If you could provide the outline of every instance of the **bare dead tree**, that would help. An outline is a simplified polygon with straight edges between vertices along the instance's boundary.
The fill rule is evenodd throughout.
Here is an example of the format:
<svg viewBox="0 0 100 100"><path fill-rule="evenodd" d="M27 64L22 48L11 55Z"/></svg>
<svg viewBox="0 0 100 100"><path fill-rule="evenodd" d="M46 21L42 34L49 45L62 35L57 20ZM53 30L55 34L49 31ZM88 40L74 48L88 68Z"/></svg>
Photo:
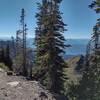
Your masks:
<svg viewBox="0 0 100 100"><path fill-rule="evenodd" d="M22 9L21 16L21 20L20 20L22 28L22 34L23 46L22 45L23 53L23 66L22 64L23 68L22 67L23 70L23 75L26 76L27 76L27 72L26 63L26 36L27 32L26 34L27 29L27 25L25 23L25 11L26 10Z"/></svg>
<svg viewBox="0 0 100 100"><path fill-rule="evenodd" d="M16 36L16 56L19 55L20 55L20 57L16 59L20 59L21 56L20 72L23 76L27 76L27 72L26 61L26 38L27 32L28 28L27 30L27 25L25 23L25 11L26 10L22 9L21 14L21 20L20 21L21 25L21 29L17 31Z"/></svg>

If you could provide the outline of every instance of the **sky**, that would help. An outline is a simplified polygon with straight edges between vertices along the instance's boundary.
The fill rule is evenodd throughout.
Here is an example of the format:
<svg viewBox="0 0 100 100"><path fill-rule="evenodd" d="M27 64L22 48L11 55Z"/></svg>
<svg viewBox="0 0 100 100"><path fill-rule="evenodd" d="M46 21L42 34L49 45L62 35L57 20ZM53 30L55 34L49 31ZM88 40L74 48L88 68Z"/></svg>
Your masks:
<svg viewBox="0 0 100 100"><path fill-rule="evenodd" d="M64 23L68 25L68 26L65 28L69 30L65 32L64 31L64 35L66 39L69 38L67 39L76 38L74 39L80 38L84 39L85 38L90 38L92 33L92 29L96 22L96 18L97 19L99 15L96 15L94 11L87 6L90 4L91 4L92 0L63 0L61 5L60 6L60 11L63 12L62 18L63 18ZM35 13L38 12L36 2L41 2L41 0L0 0L0 37L9 37L14 36L16 35L16 31L20 28L20 23L21 9L24 8L25 10L25 21L27 25L28 29L28 37L32 37L32 39L35 35L35 31L36 23Z"/></svg>

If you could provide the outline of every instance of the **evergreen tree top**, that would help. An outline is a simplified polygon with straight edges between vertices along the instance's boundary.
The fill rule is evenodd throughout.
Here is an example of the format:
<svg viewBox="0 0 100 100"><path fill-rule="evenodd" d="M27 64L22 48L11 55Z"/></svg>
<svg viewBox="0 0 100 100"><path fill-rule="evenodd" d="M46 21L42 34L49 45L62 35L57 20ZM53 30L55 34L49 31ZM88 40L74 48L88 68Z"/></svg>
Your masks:
<svg viewBox="0 0 100 100"><path fill-rule="evenodd" d="M100 0L96 0L92 2L91 5L88 6L96 11L96 13L100 13Z"/></svg>

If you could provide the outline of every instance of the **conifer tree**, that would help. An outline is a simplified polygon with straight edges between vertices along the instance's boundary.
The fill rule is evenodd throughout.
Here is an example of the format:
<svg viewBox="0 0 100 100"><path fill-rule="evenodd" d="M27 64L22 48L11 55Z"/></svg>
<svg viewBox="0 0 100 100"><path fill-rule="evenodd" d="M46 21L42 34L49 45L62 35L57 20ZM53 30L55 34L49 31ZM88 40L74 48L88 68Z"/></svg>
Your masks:
<svg viewBox="0 0 100 100"><path fill-rule="evenodd" d="M100 13L100 0L94 0L91 4L90 6L89 4L89 7L94 9L96 12L96 13Z"/></svg>
<svg viewBox="0 0 100 100"><path fill-rule="evenodd" d="M15 73L20 74L21 74L22 70L22 64L23 58L22 53L23 55L22 50L22 41L21 34L21 30L18 30L16 33L16 41L15 46L16 44L16 50L15 59L13 59L13 69Z"/></svg>
<svg viewBox="0 0 100 100"><path fill-rule="evenodd" d="M100 36L100 30L99 32L100 28L100 20L98 20L97 24L94 26L93 31L92 39L91 39L93 47L92 50L90 57L91 58L88 65L84 71L83 74L82 80L80 81L80 85L78 86L76 90L78 95L77 94L77 99L80 100L99 100L100 98L100 40L99 42Z"/></svg>
<svg viewBox="0 0 100 100"><path fill-rule="evenodd" d="M38 72L38 77L41 83L47 87L47 88L56 93L61 93L61 90L63 90L63 77L64 79L63 72L63 68L65 67L65 63L61 55L64 51L63 49L67 46L63 43L65 42L64 35L63 37L62 33L67 30L65 30L64 26L66 26L63 22L62 20L61 13L59 10L59 7L62 0L42 0L42 4L38 4L39 6L39 12L36 16L38 21L38 27L36 29L36 39L35 37L36 43L36 67L39 68Z"/></svg>
<svg viewBox="0 0 100 100"><path fill-rule="evenodd" d="M11 48L10 52L12 52L10 54L12 59L14 59L16 55L16 46L14 37L12 35L11 40Z"/></svg>
<svg viewBox="0 0 100 100"><path fill-rule="evenodd" d="M100 73L100 48L99 44L100 44L98 41L98 35L100 35L99 28L97 24L96 25L95 27L94 25L93 32L93 33L91 41L93 43L91 43L93 46L91 52L88 57L89 61L87 62L83 72L83 76L79 83L79 85L72 85L70 89L72 89L70 93L70 94L74 95L71 97L70 95L71 99L72 97L76 100L99 100L100 98L100 91L99 93L100 89L100 77L99 79ZM74 92L73 90L74 88Z"/></svg>
<svg viewBox="0 0 100 100"><path fill-rule="evenodd" d="M1 46L0 51L0 62L4 62L4 56L5 58L4 53L4 48L5 47ZM0 42L1 42L1 41L0 40ZM2 45L2 44L1 43L1 45Z"/></svg>
<svg viewBox="0 0 100 100"><path fill-rule="evenodd" d="M8 42L7 45L5 55L5 62L4 60L5 64L6 65L7 65L10 71L11 70L12 71L13 70L12 65L12 61L10 57L10 50L9 41L6 42Z"/></svg>
<svg viewBox="0 0 100 100"><path fill-rule="evenodd" d="M91 56L90 58L91 52L91 40L90 40L87 45L86 50L85 63L84 61L85 65L84 63L85 68L82 70L86 70L86 69L90 64L90 60Z"/></svg>
<svg viewBox="0 0 100 100"><path fill-rule="evenodd" d="M79 61L78 60L77 65L75 69L77 72L81 74L83 70L84 62L84 57L85 56L81 55Z"/></svg>

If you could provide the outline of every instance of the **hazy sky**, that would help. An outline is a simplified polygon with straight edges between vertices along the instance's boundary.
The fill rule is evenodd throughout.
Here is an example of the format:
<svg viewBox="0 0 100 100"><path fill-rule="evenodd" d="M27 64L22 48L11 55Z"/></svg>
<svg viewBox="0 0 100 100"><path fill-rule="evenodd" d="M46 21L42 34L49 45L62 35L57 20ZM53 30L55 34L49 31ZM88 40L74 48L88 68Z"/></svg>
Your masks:
<svg viewBox="0 0 100 100"><path fill-rule="evenodd" d="M91 36L92 31L92 27L95 25L97 16L94 11L89 8L88 7L92 0L63 0L62 4L61 5L61 10L63 13L62 18L63 16L64 23L68 24L68 26L66 28L69 30L63 34L67 38L90 38ZM0 37L11 37L12 35L15 36L16 32L16 30L20 28L20 22L19 24L20 18L21 10L23 7L26 11L26 22L29 30L28 31L28 36L34 37L34 33L36 25L36 21L35 14L37 12L37 8L36 3L38 1L40 2L41 0L0 0Z"/></svg>

